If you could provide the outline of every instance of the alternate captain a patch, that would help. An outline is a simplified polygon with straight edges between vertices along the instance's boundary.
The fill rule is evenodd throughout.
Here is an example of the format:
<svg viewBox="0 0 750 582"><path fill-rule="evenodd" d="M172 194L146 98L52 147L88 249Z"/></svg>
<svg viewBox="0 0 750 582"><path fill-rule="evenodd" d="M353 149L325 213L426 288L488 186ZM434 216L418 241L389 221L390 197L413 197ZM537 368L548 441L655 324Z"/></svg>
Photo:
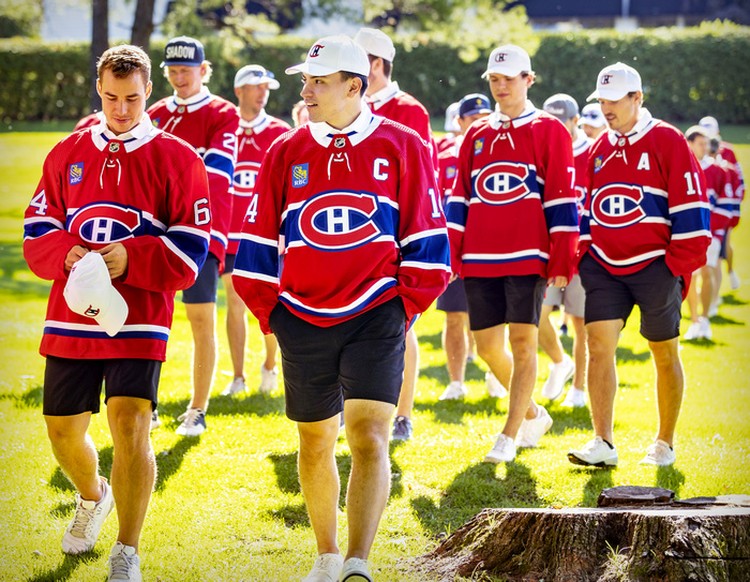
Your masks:
<svg viewBox="0 0 750 582"><path fill-rule="evenodd" d="M295 165L292 168L292 187L297 188L303 187L307 185L309 181L309 171L308 164L307 163L303 164Z"/></svg>
<svg viewBox="0 0 750 582"><path fill-rule="evenodd" d="M69 184L72 185L78 184L82 181L84 164L83 162L76 163L70 164L69 169Z"/></svg>

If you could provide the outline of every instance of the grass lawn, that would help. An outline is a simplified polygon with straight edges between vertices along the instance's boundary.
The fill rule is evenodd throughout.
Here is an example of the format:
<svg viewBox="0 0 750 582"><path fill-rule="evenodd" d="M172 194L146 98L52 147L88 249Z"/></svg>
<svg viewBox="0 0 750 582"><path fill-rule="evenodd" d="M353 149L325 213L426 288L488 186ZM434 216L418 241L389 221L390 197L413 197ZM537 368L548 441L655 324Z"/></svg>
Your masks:
<svg viewBox="0 0 750 582"><path fill-rule="evenodd" d="M448 380L440 341L442 315L431 308L417 324L421 356L413 440L391 447L393 487L370 560L378 580L426 580L407 571L408 559L433 549L436 543L484 507L561 507L594 506L601 488L621 485L665 486L680 498L750 492L749 358L750 284L750 229L743 223L734 235L738 271L745 284L736 292L723 287L724 304L713 321L714 341L682 342L687 388L676 441L678 460L674 467L658 469L637 464L656 430L656 407L652 365L645 340L638 335L638 316L632 316L620 340L615 431L621 465L612 471L576 467L568 463L565 452L591 438L588 409L568 411L553 403L549 408L555 424L537 449L521 451L515 463L497 466L481 463L504 421L509 401L488 398L483 386L484 364L468 366L470 393L464 402L437 401ZM178 438L174 418L183 411L189 399L191 339L183 308L178 305L160 390L160 413L166 424L152 434L159 472L140 546L145 580L297 581L309 570L316 550L296 476L296 427L285 418L282 390L265 397L254 392L235 400L219 396L231 371L224 330L219 332L220 356L207 432L200 438ZM37 353L49 285L27 272L21 256L22 214L40 175L44 154L63 134L11 133L0 135L0 337L3 353L0 381L0 512L2 516L0 580L103 580L108 553L116 537L116 517L109 517L96 550L84 557L65 557L59 542L73 511L73 489L56 465L46 437L41 408L44 361ZM109 475L113 451L103 413L92 421L91 433L100 453L102 473ZM257 386L262 339L254 323L246 361L252 387ZM344 483L351 467L348 446L342 437L336 450ZM537 393L546 377L548 358L540 355ZM737 148L745 168L750 170L750 144ZM345 548L345 503L342 495L340 520L341 544ZM219 306L219 322L224 322L223 294Z"/></svg>

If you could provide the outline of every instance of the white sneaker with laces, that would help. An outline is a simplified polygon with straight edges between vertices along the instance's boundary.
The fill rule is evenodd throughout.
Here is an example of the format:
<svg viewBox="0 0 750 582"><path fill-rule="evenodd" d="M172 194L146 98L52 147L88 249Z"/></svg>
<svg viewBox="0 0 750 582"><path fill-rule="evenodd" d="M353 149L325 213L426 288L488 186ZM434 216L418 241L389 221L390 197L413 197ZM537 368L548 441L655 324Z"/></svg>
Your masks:
<svg viewBox="0 0 750 582"><path fill-rule="evenodd" d="M176 431L177 434L183 436L200 436L206 429L205 414L203 410L198 408L190 408L176 419L182 422Z"/></svg>
<svg viewBox="0 0 750 582"><path fill-rule="evenodd" d="M533 419L528 419L524 418L522 422L515 440L517 448L531 448L536 447L540 438L552 427L553 420L547 411L543 406L537 404L537 417Z"/></svg>
<svg viewBox="0 0 750 582"><path fill-rule="evenodd" d="M123 582L141 582L142 578L140 570L140 560L134 547L125 545L118 541L113 548L110 554L109 561L108 582L122 581Z"/></svg>
<svg viewBox="0 0 750 582"><path fill-rule="evenodd" d="M661 439L657 439L653 444L648 447L646 455L640 462L640 464L647 464L659 466L668 466L674 464L676 457L674 450L670 445Z"/></svg>
<svg viewBox="0 0 750 582"><path fill-rule="evenodd" d="M485 375L485 382L487 391L489 396L497 398L503 398L508 395L508 390L491 371L487 371Z"/></svg>
<svg viewBox="0 0 750 582"><path fill-rule="evenodd" d="M516 446L513 439L501 433L499 434L493 447L487 454L484 459L485 462L495 463L508 462L512 462L516 456Z"/></svg>
<svg viewBox="0 0 750 582"><path fill-rule="evenodd" d="M571 386L564 400L561 404L562 407L571 408L577 408L586 406L586 402L585 391L581 389Z"/></svg>
<svg viewBox="0 0 750 582"><path fill-rule="evenodd" d="M266 369L262 363L261 366L261 382L259 388L259 393L268 394L276 389L278 381L278 369L276 366L271 370Z"/></svg>
<svg viewBox="0 0 750 582"><path fill-rule="evenodd" d="M610 445L599 436L596 437L578 450L572 450L568 452L568 459L571 463L580 465L601 467L610 466L616 466L618 462L618 457L616 449L614 445Z"/></svg>
<svg viewBox="0 0 750 582"><path fill-rule="evenodd" d="M351 557L346 560L344 564L340 579L341 582L373 582L373 578L371 576L367 565L367 561L356 557Z"/></svg>
<svg viewBox="0 0 750 582"><path fill-rule="evenodd" d="M337 553L325 553L318 555L312 568L308 575L301 582L338 582L341 571L344 563L343 556Z"/></svg>
<svg viewBox="0 0 750 582"><path fill-rule="evenodd" d="M730 283L730 286L732 290L736 290L740 288L741 282L738 276L734 271L730 271L728 274Z"/></svg>
<svg viewBox="0 0 750 582"><path fill-rule="evenodd" d="M704 338L710 340L712 339L712 332L710 322L708 318L704 317L700 317L698 322L699 328L699 337Z"/></svg>
<svg viewBox="0 0 750 582"><path fill-rule="evenodd" d="M575 369L574 361L566 354L561 362L557 364L553 363L549 365L550 373L542 389L542 396L552 401L557 399L562 394L565 383L573 377Z"/></svg>
<svg viewBox="0 0 750 582"><path fill-rule="evenodd" d="M689 341L699 339L700 335L700 322L696 321L691 323L688 329L683 337L684 339Z"/></svg>
<svg viewBox="0 0 750 582"><path fill-rule="evenodd" d="M62 542L63 553L74 555L90 551L94 546L104 521L114 506L114 497L110 486L104 478L100 477L102 484L103 493L99 502L82 499L79 493L75 495L76 507L73 519L66 529Z"/></svg>
<svg viewBox="0 0 750 582"><path fill-rule="evenodd" d="M451 382L440 396L439 399L440 401L449 400L457 400L462 399L468 394L468 390L462 382L456 381Z"/></svg>
<svg viewBox="0 0 750 582"><path fill-rule="evenodd" d="M236 377L230 382L221 394L223 396L233 396L247 392L247 386L243 377Z"/></svg>

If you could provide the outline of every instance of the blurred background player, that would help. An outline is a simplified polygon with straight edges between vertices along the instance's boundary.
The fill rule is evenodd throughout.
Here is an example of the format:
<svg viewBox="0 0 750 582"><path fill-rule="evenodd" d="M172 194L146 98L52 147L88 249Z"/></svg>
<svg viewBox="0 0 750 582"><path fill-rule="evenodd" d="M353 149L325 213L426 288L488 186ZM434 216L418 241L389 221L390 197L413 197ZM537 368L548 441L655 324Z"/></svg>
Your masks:
<svg viewBox="0 0 750 582"><path fill-rule="evenodd" d="M396 51L392 40L382 31L372 28L360 28L353 40L364 49L368 56L370 67L366 92L366 100L373 112L386 118L401 123L417 132L431 150L433 164L437 166L437 152L432 137L429 114L424 106L413 96L401 90L397 82L390 79ZM401 390L392 433L396 439L408 439L411 434L410 416L412 411L419 371L419 347L416 333L413 324L407 332L406 343L404 381ZM435 200L434 204L439 204L439 200Z"/></svg>
<svg viewBox="0 0 750 582"><path fill-rule="evenodd" d="M510 462L515 459L517 445L533 447L553 423L546 410L531 399L537 373L538 324L544 292L548 282L564 288L572 276L578 233L578 222L575 193L571 179L574 167L570 135L558 120L538 109L526 98L535 78L528 52L515 45L502 45L491 52L484 75L498 107L491 115L471 125L460 148L456 183L446 206L451 246L452 271L464 279L469 310L470 325L475 337L478 354L501 381L508 366L502 338L507 324L512 355L509 410L505 425L484 460L491 463Z"/></svg>
<svg viewBox="0 0 750 582"><path fill-rule="evenodd" d="M572 378L572 384L562 404L566 407L585 407L586 341L584 320L585 294L578 274L575 273L567 286L563 288L548 285L542 307L539 325L539 344L551 360L549 375L541 391L542 396L550 400L556 400L562 393L566 382ZM589 149L593 141L578 127L580 119L578 105L572 96L561 93L550 96L543 104L543 110L560 120L565 126L571 136L575 168L575 190L579 220L582 212L587 192L587 165ZM565 353L561 342L550 320L551 311L557 306L564 310L565 316L571 320L574 331L573 346L573 360Z"/></svg>
<svg viewBox="0 0 750 582"><path fill-rule="evenodd" d="M446 355L449 378L449 384L438 400L451 400L463 398L468 392L464 382L466 365L473 341L473 336L470 330L468 314L468 308L463 280L457 277L437 300L436 308L446 313L442 337L443 345ZM453 147L443 151L438 156L439 162L438 185L444 201L451 195L456 176L458 160L458 152L465 133L473 122L488 115L493 111L490 101L485 95L474 93L465 96L458 104L458 111L455 119L459 129ZM486 377L487 388L490 396L501 398L507 396L507 388L488 370ZM505 382L509 381L510 369ZM510 362L510 353L506 357Z"/></svg>
<svg viewBox="0 0 750 582"><path fill-rule="evenodd" d="M202 43L193 38L182 36L171 39L166 45L164 61L160 65L174 91L173 95L156 102L147 110L155 126L185 140L202 156L209 179L211 214L211 238L208 257L194 285L183 291L182 298L193 336L193 355L191 400L185 413L179 416L180 424L176 433L186 436L199 436L206 428L205 415L208 405L217 357L216 312L219 273L223 271L231 216L232 197L231 192L236 154L236 137L239 119L237 109L232 103L212 94L205 84L209 82L212 70L210 62L206 60ZM158 425L158 417L154 417L154 425Z"/></svg>
<svg viewBox="0 0 750 582"><path fill-rule="evenodd" d="M294 127L297 127L306 123L309 121L309 114L306 106L304 100L300 100L292 107L291 115L293 122Z"/></svg>
<svg viewBox="0 0 750 582"><path fill-rule="evenodd" d="M265 110L270 90L277 90L280 86L273 73L256 63L242 67L237 71L234 81L234 91L237 98L240 117L237 138L237 158L234 170L233 202L225 267L222 275L227 297L227 313L226 328L233 368L233 378L221 395L234 395L246 392L247 388L244 372L244 363L247 329L247 308L234 289L231 277L244 221L255 218L258 205L258 194L254 189L261 163L268 148L277 137L291 128L285 121L268 115ZM277 343L273 334L263 334L266 360L261 364L259 392L268 394L276 388L278 373L276 366Z"/></svg>
<svg viewBox="0 0 750 582"><path fill-rule="evenodd" d="M606 120L602 113L601 106L597 103L589 103L584 106L581 112L579 123L581 128L587 137L592 140L596 140L600 134L607 130Z"/></svg>
<svg viewBox="0 0 750 582"><path fill-rule="evenodd" d="M457 136L461 134L460 124L458 122L458 114L460 102L454 102L447 107L445 114L444 128L445 134L441 137L436 139L435 141L438 154L443 151L449 149L455 145Z"/></svg>

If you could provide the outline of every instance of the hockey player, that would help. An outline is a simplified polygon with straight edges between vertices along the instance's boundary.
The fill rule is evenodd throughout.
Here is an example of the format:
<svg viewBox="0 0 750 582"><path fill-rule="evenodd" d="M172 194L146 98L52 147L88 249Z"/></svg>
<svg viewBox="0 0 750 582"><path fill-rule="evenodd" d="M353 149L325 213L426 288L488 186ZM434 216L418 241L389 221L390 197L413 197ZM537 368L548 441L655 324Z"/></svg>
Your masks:
<svg viewBox="0 0 750 582"><path fill-rule="evenodd" d="M254 190L258 172L265 153L274 139L291 128L286 122L267 114L265 110L270 90L278 89L280 85L273 73L256 63L242 67L237 71L234 81L234 91L238 101L240 117L237 139L237 160L234 170L234 181L232 211L225 267L222 277L227 294L227 335L233 367L233 379L221 394L234 395L247 391L244 373L244 358L247 329L246 307L233 288L231 276L244 220L253 219L257 210L257 194ZM278 371L275 365L277 346L274 334L264 334L265 360L261 365L259 392L268 393L276 388Z"/></svg>
<svg viewBox="0 0 750 582"><path fill-rule="evenodd" d="M503 379L509 367L502 338L508 324L512 356L508 419L484 461L496 463L512 461L516 455L516 438L525 446L534 446L553 423L545 408L535 404L531 398L537 371L537 330L544 291L548 283L560 287L566 286L572 275L578 234L578 223L573 185L574 168L570 136L563 125L526 99L535 77L529 56L523 48L513 45L504 45L492 50L483 78L489 79L489 88L498 106L494 113L470 126L461 146L456 183L446 208L451 244L451 263L453 271L464 279L468 301L470 325L475 337L478 355L487 362L496 377Z"/></svg>
<svg viewBox="0 0 750 582"><path fill-rule="evenodd" d="M45 160L42 179L26 211L24 222L24 255L34 274L52 282L40 352L46 357L43 412L54 455L76 489L75 516L63 535L63 552L77 554L90 551L115 501L119 524L117 539L109 559L109 579L141 581L138 543L155 478L156 465L149 437L151 414L156 407L159 377L172 319L175 291L192 285L206 257L209 243L210 211L205 167L199 156L183 142L155 128L144 111L151 89L149 57L138 47L123 45L105 51L97 63L97 90L102 97L104 122L73 133L55 146ZM99 412L102 383L114 450L110 484L99 475L97 451L87 431L92 414Z"/></svg>
<svg viewBox="0 0 750 582"><path fill-rule="evenodd" d="M183 292L182 298L191 328L194 344L191 399L185 413L178 418L181 422L177 430L178 435L199 436L206 428L205 413L208 406L217 355L216 322L216 307L219 273L223 271L231 216L231 192L236 154L236 136L239 118L236 107L231 103L211 93L206 85L211 77L211 64L206 59L202 43L190 37L181 36L172 39L165 45L165 56L161 66L175 93L149 107L148 112L155 126L185 140L203 157L208 175L212 212L211 237L208 257L194 285ZM160 423L155 415L152 425L156 426Z"/></svg>
<svg viewBox="0 0 750 582"><path fill-rule="evenodd" d="M312 45L305 62L287 69L287 74L302 73L302 93L311 121L283 135L271 146L261 167L257 185L258 214L245 224L233 274L235 287L267 333L274 332L281 347L287 416L297 423L300 438L299 465L300 483L320 553L306 581L349 579L371 580L366 561L391 487L387 435L403 377L405 327L443 291L449 278L447 234L443 214L433 203L436 185L428 148L414 131L362 109L369 65L366 53L347 36L324 37ZM339 484L334 452L342 409L347 439L352 452L352 470L347 492L348 546L345 562L336 543Z"/></svg>
<svg viewBox="0 0 750 582"><path fill-rule="evenodd" d="M598 99L610 130L596 141L589 156L589 196L582 219L579 272L586 294L585 316L589 353L588 387L595 438L580 449L568 452L569 461L578 465L615 466L619 458L613 442L613 408L617 382L615 355L620 332L635 305L639 305L641 316L641 334L648 340L655 364L659 425L655 442L648 447L643 463L665 466L674 463L673 439L682 399L684 380L679 353L680 306L691 274L705 263L710 236L708 203L703 173L681 132L665 122L653 118L643 105L643 95L640 74L633 68L620 62L603 68L597 77L596 89L588 99Z"/></svg>

